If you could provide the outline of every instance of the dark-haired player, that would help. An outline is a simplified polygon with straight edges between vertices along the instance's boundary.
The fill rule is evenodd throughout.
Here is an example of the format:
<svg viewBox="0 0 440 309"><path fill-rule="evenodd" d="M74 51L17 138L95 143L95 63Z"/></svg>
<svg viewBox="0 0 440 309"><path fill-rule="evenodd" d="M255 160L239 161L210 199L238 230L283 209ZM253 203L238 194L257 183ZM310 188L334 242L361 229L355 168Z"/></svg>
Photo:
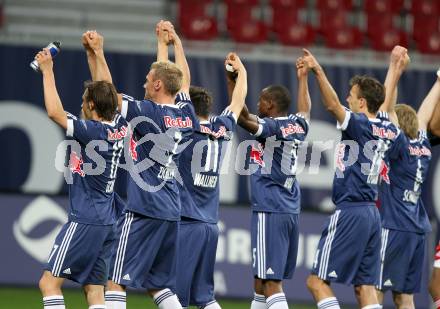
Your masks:
<svg viewBox="0 0 440 309"><path fill-rule="evenodd" d="M336 170L333 185L333 201L336 206L336 211L329 219L320 239L312 268L312 273L306 282L319 308L340 309L339 304L330 286L331 282L336 282L354 286L358 303L362 309L374 309L381 308L378 302L375 287L379 276L380 264L381 227L380 216L375 204L377 197L380 167L386 152L390 149L400 132L389 120L388 115L384 112L378 112L385 99L385 90L383 85L375 79L367 76L356 76L350 80L351 89L347 101L350 109L346 109L340 102L338 97L327 78L322 68L315 58L308 50L304 50L303 65L313 72L317 80L325 107L335 117L342 132L342 140L337 149Z"/></svg>
<svg viewBox="0 0 440 309"><path fill-rule="evenodd" d="M230 105L218 116L210 117L212 105L212 98L205 88L195 87L190 87L190 95L196 114L200 121L200 130L196 130L192 136L192 141L180 156L179 171L183 178L183 186L179 186L181 203L182 204L177 269L177 294L181 303L184 308L190 305L195 305L201 308L211 309L220 308L214 297L214 269L218 237L219 180L221 164L225 154L226 149L236 127L236 123L244 104L247 91L247 74L245 68L236 54L230 53L225 62L230 64L238 74Z"/></svg>
<svg viewBox="0 0 440 309"><path fill-rule="evenodd" d="M43 297L44 308L57 309L65 308L64 301L61 290L64 279L69 279L82 285L90 308L105 308L104 289L108 277L113 235L113 226L116 220L117 214L114 204L114 197L113 188L119 161L123 148L123 139L127 133L127 123L116 111L118 98L113 84L103 81L97 81L86 84L83 96L82 111L84 120L79 120L75 117L65 112L56 88L53 70L53 64L50 53L46 49L37 54L36 58L39 64L43 77L45 105L49 117L66 131L66 135L78 143L78 147L72 147L70 157L70 167L73 182L69 186L69 196L70 204L69 221L63 227L56 239L48 260L45 270L39 284ZM87 164L94 164L103 171L96 175L89 174L82 168ZM90 144L95 142L100 143L93 148L99 157L95 158L89 156L85 151Z"/></svg>
<svg viewBox="0 0 440 309"><path fill-rule="evenodd" d="M239 125L255 136L257 143L251 150L250 162L258 164L258 170L251 177L252 226L251 231L251 242L253 262L254 286L255 294L250 309L277 308L288 308L286 298L282 288L282 280L291 278L295 270L298 247L298 218L300 210L300 190L296 178L297 156L298 149L308 134L311 103L308 91L307 78L307 70L299 66L297 61L298 91L297 114L291 114L287 113L291 103L291 97L289 91L283 86L273 85L263 89L260 94L258 105L258 116L249 113L245 106L238 120Z"/></svg>

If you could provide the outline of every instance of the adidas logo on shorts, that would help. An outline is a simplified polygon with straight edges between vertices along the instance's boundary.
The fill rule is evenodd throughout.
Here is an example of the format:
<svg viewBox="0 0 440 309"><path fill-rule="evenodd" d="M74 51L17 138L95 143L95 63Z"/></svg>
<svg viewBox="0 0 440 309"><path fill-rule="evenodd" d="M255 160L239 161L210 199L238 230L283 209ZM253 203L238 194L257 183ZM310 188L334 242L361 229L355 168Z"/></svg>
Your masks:
<svg viewBox="0 0 440 309"><path fill-rule="evenodd" d="M71 273L71 272L70 268L68 268L64 270L63 273L66 274L70 275Z"/></svg>
<svg viewBox="0 0 440 309"><path fill-rule="evenodd" d="M274 271L270 268L272 267L269 267L266 272L267 275L274 275Z"/></svg>
<svg viewBox="0 0 440 309"><path fill-rule="evenodd" d="M383 285L384 286L390 287L393 286L393 285L390 279L389 279L385 281Z"/></svg>
<svg viewBox="0 0 440 309"><path fill-rule="evenodd" d="M338 278L337 273L334 271L333 271L329 273L328 276L329 277L334 278Z"/></svg>
<svg viewBox="0 0 440 309"><path fill-rule="evenodd" d="M130 281L131 279L129 275L130 274L127 274L123 276L123 280Z"/></svg>

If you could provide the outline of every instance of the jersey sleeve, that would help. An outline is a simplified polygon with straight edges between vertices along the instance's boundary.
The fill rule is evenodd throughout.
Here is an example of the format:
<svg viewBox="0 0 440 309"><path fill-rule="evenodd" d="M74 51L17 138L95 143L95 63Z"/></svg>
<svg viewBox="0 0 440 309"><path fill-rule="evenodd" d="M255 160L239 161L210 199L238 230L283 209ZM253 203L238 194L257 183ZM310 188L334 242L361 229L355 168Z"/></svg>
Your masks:
<svg viewBox="0 0 440 309"><path fill-rule="evenodd" d="M263 138L263 139L267 138L271 136L277 135L279 129L276 120L268 117L264 117L266 118L258 118L258 123L259 123L257 132L253 135L259 138Z"/></svg>
<svg viewBox="0 0 440 309"><path fill-rule="evenodd" d="M101 139L100 138L101 129L97 127L97 123L92 121L87 120L79 119L75 116L67 112L67 125L66 136L71 137L81 143L86 144L93 140Z"/></svg>
<svg viewBox="0 0 440 309"><path fill-rule="evenodd" d="M422 145L427 146L425 147L431 148L432 146L431 140L429 134L428 136L428 132L425 130L419 130L418 135L420 141Z"/></svg>
<svg viewBox="0 0 440 309"><path fill-rule="evenodd" d="M185 115L185 116L190 117L190 118L193 123L193 129L199 131L200 129L200 125L198 117L196 115L194 107L190 98L189 94L183 92L179 92L176 96L175 101L175 105L181 109Z"/></svg>
<svg viewBox="0 0 440 309"><path fill-rule="evenodd" d="M155 114L155 110L153 101L147 100L141 100L143 101L136 100L132 97L122 93L122 101L121 114L128 122L135 118L139 116L150 116Z"/></svg>
<svg viewBox="0 0 440 309"><path fill-rule="evenodd" d="M362 117L362 115L355 113L348 109L346 109L346 112L344 120L342 123L337 123L337 128L343 131L346 135L355 140L358 140L364 130L368 129L368 128L367 124L368 120L366 117Z"/></svg>
<svg viewBox="0 0 440 309"><path fill-rule="evenodd" d="M388 157L391 159L395 160L399 158L403 147L408 144L406 139L407 139L405 134L398 134L395 139L387 153Z"/></svg>
<svg viewBox="0 0 440 309"><path fill-rule="evenodd" d="M231 111L227 107L219 116L211 117L209 120L212 126L212 135L217 138L223 138L228 140L232 139L233 133L235 131L238 117Z"/></svg>
<svg viewBox="0 0 440 309"><path fill-rule="evenodd" d="M436 136L429 132L428 131L428 136L429 142L431 146L432 147L436 146L440 144L440 137Z"/></svg>

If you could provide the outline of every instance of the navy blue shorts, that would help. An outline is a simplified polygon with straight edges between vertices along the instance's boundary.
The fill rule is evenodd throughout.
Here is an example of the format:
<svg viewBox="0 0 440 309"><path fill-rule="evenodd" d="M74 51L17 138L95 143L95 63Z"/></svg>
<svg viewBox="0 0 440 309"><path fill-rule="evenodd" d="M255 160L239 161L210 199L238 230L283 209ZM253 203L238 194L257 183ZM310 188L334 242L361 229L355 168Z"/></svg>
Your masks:
<svg viewBox="0 0 440 309"><path fill-rule="evenodd" d="M105 285L107 281L109 270L114 237L114 225L108 225L104 226L84 224L73 222L68 222L62 228L57 236L46 265L45 269L51 272L53 276L65 278L79 283L83 285L91 284L98 285Z"/></svg>
<svg viewBox="0 0 440 309"><path fill-rule="evenodd" d="M183 307L190 307L188 305L203 306L215 300L214 293L214 269L219 231L216 224L207 223L199 221L187 221L183 220L180 222L179 241L179 246L177 266L177 278L176 293Z"/></svg>
<svg viewBox="0 0 440 309"><path fill-rule="evenodd" d="M298 228L298 215L296 214L262 212L252 212L251 240L253 264L252 265L254 277L267 280L280 280L292 278L295 269L298 249L298 239L299 235Z"/></svg>
<svg viewBox="0 0 440 309"><path fill-rule="evenodd" d="M387 229L383 228L382 233L381 264L381 270L379 283L377 288L383 291L391 290L399 293L412 294L419 293L425 255L426 235Z"/></svg>
<svg viewBox="0 0 440 309"><path fill-rule="evenodd" d="M114 282L121 285L136 288L144 288L148 290L160 290L166 288L175 291L176 263L177 240L179 228L179 223L176 221L168 221L144 216L133 212L127 211L123 215L118 222L115 248L113 253L110 274L110 279Z"/></svg>
<svg viewBox="0 0 440 309"><path fill-rule="evenodd" d="M336 210L334 214L328 219L320 240L316 251L312 269L312 274L316 275L323 280L329 282L336 282L351 285L378 285L380 266L381 224L379 212L375 206L351 206Z"/></svg>

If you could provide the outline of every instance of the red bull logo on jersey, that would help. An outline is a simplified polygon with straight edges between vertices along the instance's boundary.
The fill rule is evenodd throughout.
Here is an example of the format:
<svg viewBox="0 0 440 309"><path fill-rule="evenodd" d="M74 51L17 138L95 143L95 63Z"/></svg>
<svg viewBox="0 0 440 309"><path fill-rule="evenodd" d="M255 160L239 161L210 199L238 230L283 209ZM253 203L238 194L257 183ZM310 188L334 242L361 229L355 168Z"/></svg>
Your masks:
<svg viewBox="0 0 440 309"><path fill-rule="evenodd" d="M345 172L345 167L343 159L344 159L345 149L346 145L342 143L339 143L336 150L336 165L339 170L343 172L344 170Z"/></svg>
<svg viewBox="0 0 440 309"><path fill-rule="evenodd" d="M121 130L114 129L113 131L109 129L107 130L108 134L108 139L109 141L114 140L119 140L123 138L127 135L127 127L124 126L119 129Z"/></svg>
<svg viewBox="0 0 440 309"><path fill-rule="evenodd" d="M174 118L170 116L164 116L164 118L165 126L168 128L174 127L183 128L191 128L193 125L192 120L189 118L191 117L186 117L184 121L181 117Z"/></svg>
<svg viewBox="0 0 440 309"><path fill-rule="evenodd" d="M215 137L215 138L219 138L225 136L227 132L225 126L220 126L219 130L217 131L213 131L208 127L201 125L200 128L201 128L201 132L204 133L208 134Z"/></svg>
<svg viewBox="0 0 440 309"><path fill-rule="evenodd" d="M382 164L380 170L380 176L381 180L388 184L390 184L389 172L389 168L387 164L383 161L382 160Z"/></svg>
<svg viewBox="0 0 440 309"><path fill-rule="evenodd" d="M77 173L78 174L82 177L86 176L85 175L84 171L82 169L83 160L82 159L76 152L72 151L70 155L69 166L73 174Z"/></svg>
<svg viewBox="0 0 440 309"><path fill-rule="evenodd" d="M373 124L372 127L373 131L373 135L380 137L380 138L393 139L396 137L396 133L389 129L378 127L377 126Z"/></svg>
<svg viewBox="0 0 440 309"><path fill-rule="evenodd" d="M431 150L424 146L422 147L414 146L409 146L410 155L415 156L431 156Z"/></svg>
<svg viewBox="0 0 440 309"><path fill-rule="evenodd" d="M262 145L260 142L257 147L256 147L252 145L251 151L250 154L250 160L254 162L263 167L265 166L263 159L264 150Z"/></svg>
<svg viewBox="0 0 440 309"><path fill-rule="evenodd" d="M130 151L131 158L135 161L139 160L138 159L138 154L136 150L137 144L133 137L133 135L130 139L129 151Z"/></svg>
<svg viewBox="0 0 440 309"><path fill-rule="evenodd" d="M303 128L300 125L296 124L294 125L289 123L287 127L281 127L280 129L282 133L283 137L287 137L289 135L301 133L299 134L305 134L305 132Z"/></svg>

